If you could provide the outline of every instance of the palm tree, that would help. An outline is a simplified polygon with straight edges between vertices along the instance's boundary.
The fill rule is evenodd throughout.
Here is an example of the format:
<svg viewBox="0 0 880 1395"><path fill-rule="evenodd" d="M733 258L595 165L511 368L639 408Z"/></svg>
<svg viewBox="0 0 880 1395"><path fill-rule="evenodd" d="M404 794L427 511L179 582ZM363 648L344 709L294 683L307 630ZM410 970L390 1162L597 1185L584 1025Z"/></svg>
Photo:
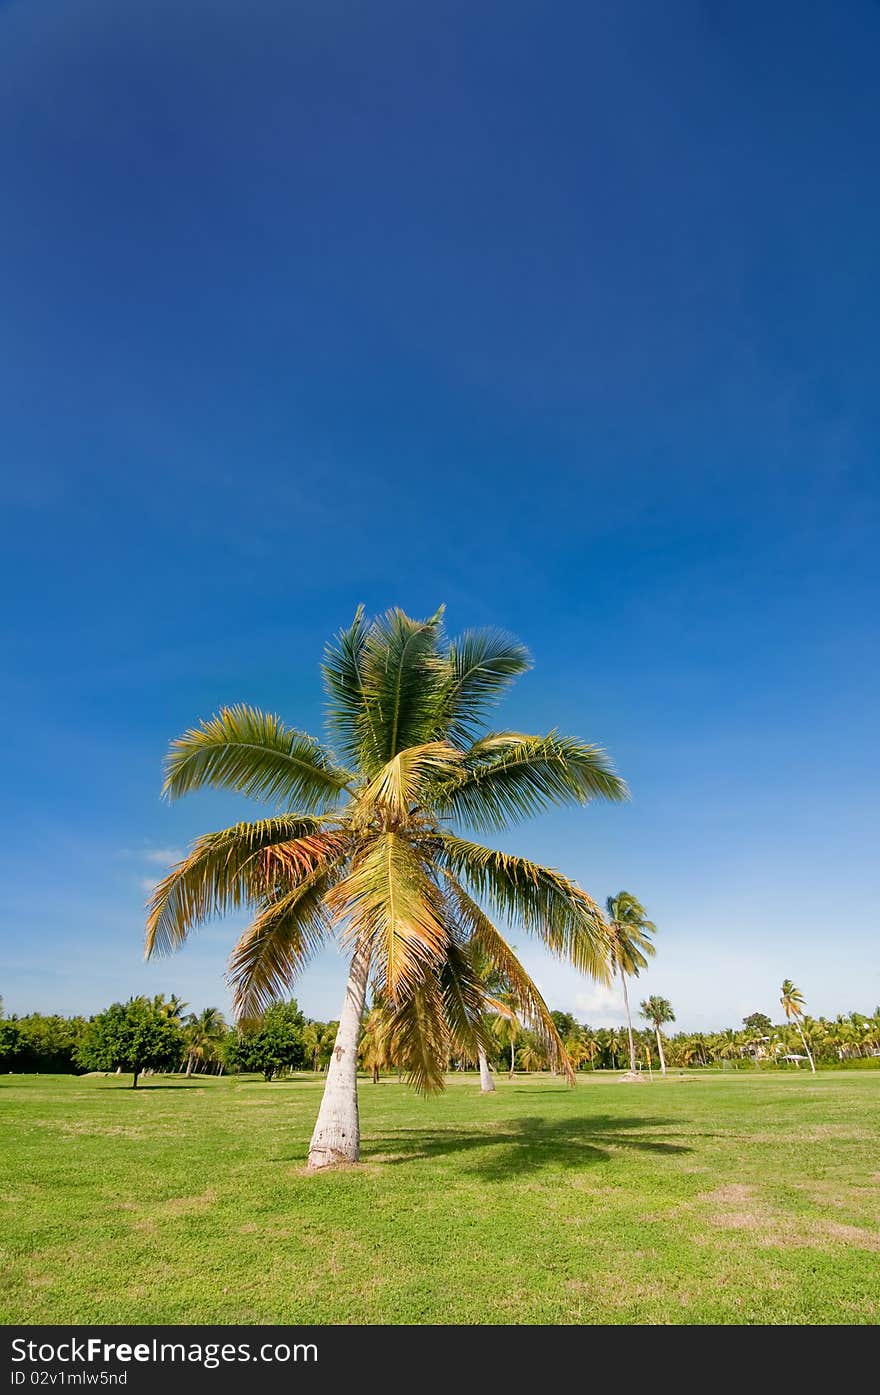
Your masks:
<svg viewBox="0 0 880 1395"><path fill-rule="evenodd" d="M781 996L780 1001L788 1021L794 1023L799 1033L811 1067L811 1071L815 1074L816 1070L815 1063L803 1029L802 1021L804 1016L805 999L803 995L790 979L785 979L781 987Z"/></svg>
<svg viewBox="0 0 880 1395"><path fill-rule="evenodd" d="M663 1048L660 1026L676 1020L670 1001L658 995L653 995L642 1001L640 1005L640 1015L652 1024L655 1031L662 1074L666 1075L666 1063Z"/></svg>
<svg viewBox="0 0 880 1395"><path fill-rule="evenodd" d="M312 1064L313 1071L317 1072L320 1068L322 1058L332 1050L338 1024L334 1023L326 1024L318 1021L310 1020L306 1024L303 1030L303 1036L306 1049Z"/></svg>
<svg viewBox="0 0 880 1395"><path fill-rule="evenodd" d="M166 999L164 994L157 994L153 1000L153 1005L160 1014L177 1023L182 1023L184 1013L189 1004L176 995L172 994L170 998Z"/></svg>
<svg viewBox="0 0 880 1395"><path fill-rule="evenodd" d="M497 1013L492 1017L490 1025L491 1031L501 1045L509 1050L509 1078L513 1079L515 1072L517 1042L521 1035L521 1025L516 1015L513 1003L509 994L502 994L499 999L510 1009L510 1013ZM573 1060L571 1067L575 1068Z"/></svg>
<svg viewBox="0 0 880 1395"><path fill-rule="evenodd" d="M650 938L656 931L656 926L647 917L645 909L631 893L620 891L616 896L607 898L606 908L611 946L611 958L614 970L619 974L623 990L628 1032L631 1076L636 1077L636 1054L626 980L628 975L638 976L639 972L647 966L647 956L656 953Z"/></svg>
<svg viewBox="0 0 880 1395"><path fill-rule="evenodd" d="M546 1069L548 1065L548 1058L540 1043L530 1038L522 1048L519 1054L520 1065L525 1072L537 1072Z"/></svg>
<svg viewBox="0 0 880 1395"><path fill-rule="evenodd" d="M187 1060L186 1077L190 1076L196 1064L218 1059L220 1045L229 1029L219 1009L208 1006L198 1014L190 1014L187 1023L186 1033L187 1049Z"/></svg>
<svg viewBox="0 0 880 1395"><path fill-rule="evenodd" d="M544 736L483 729L487 712L530 663L524 647L498 631L474 631L449 644L443 636L442 611L427 621L415 621L396 608L369 623L361 610L326 649L323 668L333 749L250 706L228 707L171 743L163 791L171 798L210 786L274 803L272 815L203 836L157 887L148 910L146 955L175 950L194 927L216 914L249 906L255 916L232 951L229 972L238 1020L251 1019L289 985L321 943L334 934L349 957L348 985L308 1161L315 1168L358 1159L357 1048L368 981L390 1008L394 1058L421 1091L442 1089L444 1065L453 1047L473 1055L484 1038L482 993L471 967L471 951L486 954L513 987L529 1021L561 1068L573 1079L559 1035L543 999L490 916L515 922L577 968L607 981L610 945L599 907L577 884L554 869L475 843L458 829L498 830L553 806L626 797L626 788L601 749L553 731Z"/></svg>

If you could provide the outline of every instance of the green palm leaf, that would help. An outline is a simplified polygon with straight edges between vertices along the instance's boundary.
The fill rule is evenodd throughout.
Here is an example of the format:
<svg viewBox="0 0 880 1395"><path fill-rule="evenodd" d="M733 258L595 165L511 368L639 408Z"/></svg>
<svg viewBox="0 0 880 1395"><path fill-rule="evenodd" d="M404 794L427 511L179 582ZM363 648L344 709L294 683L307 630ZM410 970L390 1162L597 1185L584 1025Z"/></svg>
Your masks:
<svg viewBox="0 0 880 1395"><path fill-rule="evenodd" d="M350 780L349 773L336 767L323 747L311 737L287 727L278 717L244 705L226 708L173 742L166 763L163 793L173 798L207 786L221 787L270 802L300 805L306 811L316 813L333 807Z"/></svg>
<svg viewBox="0 0 880 1395"><path fill-rule="evenodd" d="M450 1048L450 1033L446 1015L446 1004L441 983L436 972L425 975L416 987L400 1003L388 1005L388 1041L391 1056L398 1068L403 1071L407 1082L421 1094L434 1094L443 1091Z"/></svg>
<svg viewBox="0 0 880 1395"><path fill-rule="evenodd" d="M448 944L446 957L439 974L452 1052L471 1060L475 1059L478 1049L487 1049L487 1035L485 1025L486 996L484 987L476 970L469 948L452 938Z"/></svg>
<svg viewBox="0 0 880 1395"><path fill-rule="evenodd" d="M466 746L472 741L488 711L496 704L513 681L531 667L529 652L518 641L501 630L486 628L467 632L450 644L448 652L440 661L445 673L440 695L437 734Z"/></svg>
<svg viewBox="0 0 880 1395"><path fill-rule="evenodd" d="M401 750L428 742L434 737L440 680L437 670L438 645L440 641L442 610L428 621L414 621L395 608L373 622L365 638L360 669L365 710L364 725L370 727L373 755L363 749L364 772L370 777Z"/></svg>
<svg viewBox="0 0 880 1395"><path fill-rule="evenodd" d="M457 879L462 879L478 898L486 900L499 917L518 924L541 940L552 953L603 982L608 982L609 939L607 927L599 907L581 888L557 871L517 856L486 848L450 834L438 836L438 861Z"/></svg>
<svg viewBox="0 0 880 1395"><path fill-rule="evenodd" d="M616 774L602 749L553 732L543 737L507 732L492 735L473 746L466 756L462 769L449 779L439 782L431 796L437 812L478 830L501 829L553 806L586 803L595 798L619 801L627 797L626 785Z"/></svg>
<svg viewBox="0 0 880 1395"><path fill-rule="evenodd" d="M328 698L327 723L330 732L342 755L354 768L374 769L381 759L369 713L369 709L363 683L362 669L369 626L365 618L363 606L358 606L352 625L343 630L326 646L322 667L325 690Z"/></svg>

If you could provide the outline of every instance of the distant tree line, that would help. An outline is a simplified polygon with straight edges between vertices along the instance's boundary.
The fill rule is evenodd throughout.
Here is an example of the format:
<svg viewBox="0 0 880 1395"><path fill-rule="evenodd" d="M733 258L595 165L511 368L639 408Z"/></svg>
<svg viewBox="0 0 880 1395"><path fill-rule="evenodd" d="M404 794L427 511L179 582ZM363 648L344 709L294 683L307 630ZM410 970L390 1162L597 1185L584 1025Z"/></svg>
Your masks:
<svg viewBox="0 0 880 1395"><path fill-rule="evenodd" d="M181 1072L188 1076L229 1071L259 1072L269 1081L291 1070L311 1069L315 1071L325 1068L332 1050L336 1024L307 1020L294 1001L272 1005L259 1020L240 1028L229 1027L219 1009L207 1008L198 1013L186 1013L187 1005L178 996L136 997L112 1006L90 1018L35 1014L0 1018L0 1073L74 1073L99 1072L132 1074L134 1086L145 1072Z"/></svg>
<svg viewBox="0 0 880 1395"><path fill-rule="evenodd" d="M326 1069L333 1049L337 1024L306 1018L294 1000L276 1004L246 1027L230 1027L216 1007L188 1013L182 999L161 996L117 1003L91 1018L36 1014L0 1017L0 1072L33 1073L119 1072L133 1075L135 1082L145 1072L182 1072L188 1076L232 1072L260 1073L269 1081L297 1071ZM739 1028L665 1035L662 1028L674 1018L668 1000L652 997L640 1005L645 1029L632 1028L636 1058L639 1068L793 1068L807 1059L805 1049L821 1065L843 1066L880 1060L880 1007L871 1015L854 1012L831 1019L804 1015L777 1024L760 1011L747 1015ZM593 1028L564 1011L551 1013L575 1070L627 1069L631 1062L627 1027ZM513 1013L498 1012L491 1017L486 1061L495 1073L553 1070L543 1041L536 1033L522 1027ZM384 1030L381 1010L374 1009L364 1019L359 1052L360 1067L378 1079L382 1071L395 1071L394 1050ZM450 1059L449 1069L471 1069L477 1061Z"/></svg>

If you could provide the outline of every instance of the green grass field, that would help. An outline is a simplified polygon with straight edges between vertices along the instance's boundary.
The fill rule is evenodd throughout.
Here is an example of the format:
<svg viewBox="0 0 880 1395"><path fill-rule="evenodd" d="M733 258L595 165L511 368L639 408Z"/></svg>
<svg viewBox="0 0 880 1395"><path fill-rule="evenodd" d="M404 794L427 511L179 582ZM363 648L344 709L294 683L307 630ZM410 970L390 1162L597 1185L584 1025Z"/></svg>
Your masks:
<svg viewBox="0 0 880 1395"><path fill-rule="evenodd" d="M322 1083L308 1078L281 1083L153 1077L134 1093L123 1078L0 1077L0 1183L3 1201L1 1318L4 1322L479 1323L865 1323L880 1317L880 1154L877 1147L880 1072L671 1078L639 1087L587 1074L574 1090L544 1075L499 1081L496 1095L481 1098L474 1077L456 1078L443 1097L423 1100L395 1081L362 1084L363 1162L357 1169L309 1176L302 1171Z"/></svg>

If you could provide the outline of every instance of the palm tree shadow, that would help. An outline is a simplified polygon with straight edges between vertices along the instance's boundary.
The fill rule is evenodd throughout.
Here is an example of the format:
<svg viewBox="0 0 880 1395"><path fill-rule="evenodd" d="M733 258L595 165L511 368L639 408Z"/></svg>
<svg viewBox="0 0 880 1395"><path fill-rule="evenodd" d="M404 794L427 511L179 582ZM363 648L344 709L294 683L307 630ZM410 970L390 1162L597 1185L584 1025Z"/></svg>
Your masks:
<svg viewBox="0 0 880 1395"><path fill-rule="evenodd" d="M474 1155L462 1170L487 1180L501 1181L548 1167L575 1170L610 1159L613 1150L622 1149L669 1157L691 1153L690 1147L648 1133L676 1122L656 1117L623 1119L605 1115L582 1121L561 1120L551 1121L537 1117L526 1117L480 1128L402 1128L367 1138L362 1153L362 1162L380 1162L383 1167L463 1153Z"/></svg>

